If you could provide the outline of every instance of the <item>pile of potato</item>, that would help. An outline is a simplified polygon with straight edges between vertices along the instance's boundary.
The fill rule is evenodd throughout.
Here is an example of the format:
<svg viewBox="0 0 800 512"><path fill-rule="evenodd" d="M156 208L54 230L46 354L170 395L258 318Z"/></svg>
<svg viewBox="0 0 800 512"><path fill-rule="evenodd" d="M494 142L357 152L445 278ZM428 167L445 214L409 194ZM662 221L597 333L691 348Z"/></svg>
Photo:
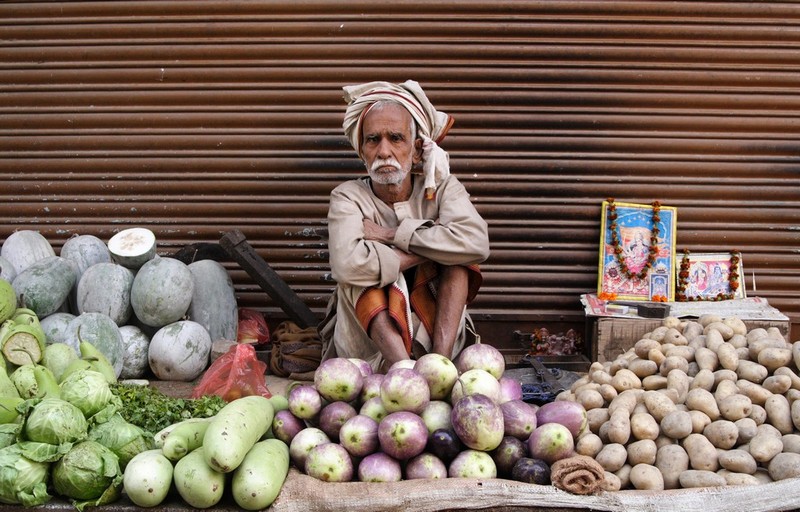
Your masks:
<svg viewBox="0 0 800 512"><path fill-rule="evenodd" d="M612 362L592 364L587 374L557 398L580 402L587 411L588 427L576 442L576 452L595 458L606 470L606 490L628 489L655 490L766 483L800 476L800 376L796 373L800 362L800 340L789 344L777 328L748 330L744 322L737 317L723 318L716 315L704 315L696 320L687 321L670 317Z"/></svg>

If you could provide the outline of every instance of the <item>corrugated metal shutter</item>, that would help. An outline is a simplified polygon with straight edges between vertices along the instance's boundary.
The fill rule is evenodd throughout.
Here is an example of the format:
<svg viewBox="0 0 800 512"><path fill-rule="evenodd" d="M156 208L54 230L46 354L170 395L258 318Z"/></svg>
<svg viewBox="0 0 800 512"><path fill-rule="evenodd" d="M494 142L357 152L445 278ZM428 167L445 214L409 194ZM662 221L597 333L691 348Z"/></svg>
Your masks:
<svg viewBox="0 0 800 512"><path fill-rule="evenodd" d="M420 81L438 108L455 116L456 124L443 145L450 153L452 166L491 225L492 257L484 266L485 284L473 309L494 342L507 345L512 328L583 322L578 296L596 287L600 203L606 197L645 204L657 199L678 209L678 247L697 251L742 250L748 294L757 293L800 323L800 52L800 5L780 2L390 1L286 1L6 2L0 8L0 238L19 228L39 229L57 246L74 233L91 233L106 239L125 226L146 225L156 232L164 254L193 242L216 242L224 232L237 228L315 311L321 311L330 290L325 246L313 229L325 222L328 192L340 181L361 174L362 168L341 133L342 85L379 79ZM232 264L241 304L279 313L266 295Z"/></svg>

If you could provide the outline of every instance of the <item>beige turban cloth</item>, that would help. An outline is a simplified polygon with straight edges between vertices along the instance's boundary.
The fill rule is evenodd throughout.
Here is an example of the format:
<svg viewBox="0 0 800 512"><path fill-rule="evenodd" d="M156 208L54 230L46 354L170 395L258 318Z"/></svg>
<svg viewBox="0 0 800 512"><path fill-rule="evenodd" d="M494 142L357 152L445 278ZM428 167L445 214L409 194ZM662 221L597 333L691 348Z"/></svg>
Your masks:
<svg viewBox="0 0 800 512"><path fill-rule="evenodd" d="M357 153L361 156L362 121L372 105L381 100L389 100L397 102L406 108L416 122L418 129L418 135L423 141L422 163L427 198L432 198L436 188L450 174L449 163L449 155L437 145L443 140L453 123L453 117L435 109L420 86L416 81L408 80L400 84L379 81L344 87L344 99L348 105L343 122L344 131Z"/></svg>

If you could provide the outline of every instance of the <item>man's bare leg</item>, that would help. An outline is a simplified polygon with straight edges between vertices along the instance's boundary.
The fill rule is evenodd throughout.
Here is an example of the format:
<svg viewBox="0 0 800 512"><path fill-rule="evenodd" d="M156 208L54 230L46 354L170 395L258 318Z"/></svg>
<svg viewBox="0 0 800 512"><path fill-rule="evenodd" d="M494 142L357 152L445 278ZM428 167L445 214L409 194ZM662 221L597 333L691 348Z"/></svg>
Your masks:
<svg viewBox="0 0 800 512"><path fill-rule="evenodd" d="M454 357L452 353L466 301L468 292L468 286L469 270L462 266L442 266L440 271L439 282L437 289L437 307L434 328L432 335L432 351L450 358Z"/></svg>
<svg viewBox="0 0 800 512"><path fill-rule="evenodd" d="M372 320L369 327L369 335L383 356L385 362L384 369L388 369L391 365L400 360L409 359L409 355L406 351L403 339L396 324L389 315L388 310L384 310L377 314Z"/></svg>

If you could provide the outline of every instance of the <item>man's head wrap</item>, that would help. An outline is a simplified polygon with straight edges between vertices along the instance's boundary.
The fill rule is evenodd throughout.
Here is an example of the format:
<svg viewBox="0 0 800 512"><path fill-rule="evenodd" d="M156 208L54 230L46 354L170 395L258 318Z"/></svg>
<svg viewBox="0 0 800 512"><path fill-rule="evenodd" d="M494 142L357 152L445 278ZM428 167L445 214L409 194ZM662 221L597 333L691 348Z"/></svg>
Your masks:
<svg viewBox="0 0 800 512"><path fill-rule="evenodd" d="M449 115L436 110L430 102L422 89L416 81L408 80L400 85L379 81L344 87L344 99L348 105L343 122L344 131L357 153L361 156L362 123L366 114L375 103L382 100L393 101L403 106L412 116L418 128L418 135L423 141L423 151L422 160L427 198L432 198L436 188L449 174L449 155L437 145L446 135L453 123L453 118Z"/></svg>

